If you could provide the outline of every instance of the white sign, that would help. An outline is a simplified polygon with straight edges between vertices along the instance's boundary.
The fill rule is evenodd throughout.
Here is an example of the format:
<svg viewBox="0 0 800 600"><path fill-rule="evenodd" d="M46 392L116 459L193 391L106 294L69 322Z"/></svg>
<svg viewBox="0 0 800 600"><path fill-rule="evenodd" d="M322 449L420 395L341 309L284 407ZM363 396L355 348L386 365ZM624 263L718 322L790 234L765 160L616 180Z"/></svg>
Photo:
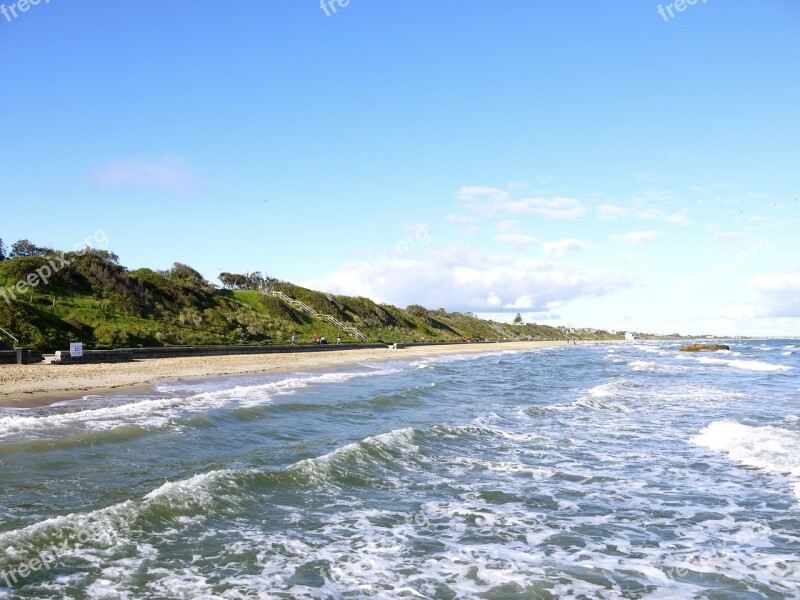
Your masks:
<svg viewBox="0 0 800 600"><path fill-rule="evenodd" d="M83 343L70 343L70 356L74 358L75 357L83 357Z"/></svg>

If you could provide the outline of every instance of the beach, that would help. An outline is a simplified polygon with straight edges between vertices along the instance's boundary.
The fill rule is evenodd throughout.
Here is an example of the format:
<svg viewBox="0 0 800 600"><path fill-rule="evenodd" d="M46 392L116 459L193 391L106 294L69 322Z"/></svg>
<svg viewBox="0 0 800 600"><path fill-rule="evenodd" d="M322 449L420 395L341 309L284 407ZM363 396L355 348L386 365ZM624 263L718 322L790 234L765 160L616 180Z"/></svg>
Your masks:
<svg viewBox="0 0 800 600"><path fill-rule="evenodd" d="M123 389L150 386L158 382L237 375L270 374L316 371L358 364L457 354L471 354L491 351L528 350L567 344L560 341L481 343L435 346L418 346L399 350L375 349L298 353L218 356L154 359L112 364L0 366L0 405L32 406L49 404L61 400Z"/></svg>

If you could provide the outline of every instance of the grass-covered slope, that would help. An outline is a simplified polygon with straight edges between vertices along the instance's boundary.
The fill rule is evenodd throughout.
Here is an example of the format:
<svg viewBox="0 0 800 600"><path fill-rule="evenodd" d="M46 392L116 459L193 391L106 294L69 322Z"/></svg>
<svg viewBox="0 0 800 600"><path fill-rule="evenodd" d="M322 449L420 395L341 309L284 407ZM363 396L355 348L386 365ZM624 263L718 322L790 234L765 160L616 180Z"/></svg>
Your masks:
<svg viewBox="0 0 800 600"><path fill-rule="evenodd" d="M68 267L55 260L62 268L21 295L14 286L38 271L45 273L48 265L52 268L53 255L17 257L0 263L0 287L12 301L0 297L0 325L19 338L21 344L45 351L66 348L70 341L82 341L90 347L106 347L219 344L256 344L287 343L292 335L297 335L300 343L309 343L317 335L323 335L333 342L340 333L346 342L354 341L329 324L310 317L292 308L279 299L256 291L221 289L211 285L195 270L179 263L166 273L143 269L130 271L116 263L114 255L101 251L64 254ZM272 287L304 302L319 312L329 314L367 334L371 342L422 341L458 341L467 338L474 341L565 339L566 335L557 329L533 324L511 325L478 319L474 316L412 306L402 309L389 305L379 305L366 298L329 295L283 282L272 282Z"/></svg>

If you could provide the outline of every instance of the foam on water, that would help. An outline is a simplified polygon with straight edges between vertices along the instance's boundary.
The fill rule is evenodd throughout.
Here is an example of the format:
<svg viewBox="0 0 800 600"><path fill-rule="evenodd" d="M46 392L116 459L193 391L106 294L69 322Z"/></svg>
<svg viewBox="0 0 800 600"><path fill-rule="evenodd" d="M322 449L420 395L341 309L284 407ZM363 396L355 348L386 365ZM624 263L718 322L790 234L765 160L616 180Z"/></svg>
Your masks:
<svg viewBox="0 0 800 600"><path fill-rule="evenodd" d="M145 522L171 523L182 527L204 521L219 499L239 486L239 481L248 473L226 470L221 470L197 475L183 481L168 482L137 500L130 500L86 513L77 513L51 518L25 527L0 534L0 548L4 549L0 559L0 571L13 572L45 551L58 558L56 569L68 564L72 568L84 568L114 560L118 567L104 569L106 573L113 571L132 573L146 560L155 560L159 553L155 547L139 539L139 531ZM101 579L93 583L90 589L97 591L105 588ZM135 554L122 559L119 555L132 550ZM53 583L45 583L43 587L52 587ZM58 578L63 580L77 577Z"/></svg>
<svg viewBox="0 0 800 600"><path fill-rule="evenodd" d="M666 373L676 373L688 371L688 367L668 363L639 360L635 360L628 363L631 368L636 371L652 371Z"/></svg>
<svg viewBox="0 0 800 600"><path fill-rule="evenodd" d="M696 358L697 363L713 365L723 365L743 370L768 372L785 371L789 371L793 368L789 366L754 360L726 360L703 356Z"/></svg>
<svg viewBox="0 0 800 600"><path fill-rule="evenodd" d="M750 426L734 421L716 421L711 424L698 435L690 439L692 443L724 453L732 460L742 465L759 469L771 474L786 475L800 479L800 432L770 426L758 427ZM796 483L794 489L796 494L800 489Z"/></svg>
<svg viewBox="0 0 800 600"><path fill-rule="evenodd" d="M222 408L247 408L269 404L278 396L291 394L314 385L339 384L346 383L356 379L388 375L403 372L398 368L349 372L333 372L316 375L292 376L264 383L219 387L211 382L211 390L195 391L194 395L149 399L141 399L99 408L34 416L26 416L35 409L16 410L0 418L0 444L18 440L22 434L27 442L34 434L65 435L65 430L106 431L134 425L145 429L154 430L178 426L176 422L194 414ZM171 385L162 385L160 389L171 389ZM70 403L77 407L81 406L81 401Z"/></svg>
<svg viewBox="0 0 800 600"><path fill-rule="evenodd" d="M309 475L313 480L331 483L331 470L341 464L345 463L347 469L353 469L353 464L368 463L375 457L388 463L398 460L398 454L409 454L416 453L420 450L414 443L415 430L410 428L404 428L373 436L368 437L361 441L344 445L322 456L302 460L289 467L288 471L301 473Z"/></svg>

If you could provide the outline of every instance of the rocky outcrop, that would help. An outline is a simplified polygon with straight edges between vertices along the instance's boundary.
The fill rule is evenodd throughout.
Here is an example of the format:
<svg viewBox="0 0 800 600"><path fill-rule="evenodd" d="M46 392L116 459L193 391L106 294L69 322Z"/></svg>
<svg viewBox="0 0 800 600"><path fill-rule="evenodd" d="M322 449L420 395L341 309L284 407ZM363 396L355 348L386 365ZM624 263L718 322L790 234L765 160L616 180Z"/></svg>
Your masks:
<svg viewBox="0 0 800 600"><path fill-rule="evenodd" d="M728 345L704 344L695 343L680 347L680 351L687 352L714 351L726 350L730 350L730 347Z"/></svg>

